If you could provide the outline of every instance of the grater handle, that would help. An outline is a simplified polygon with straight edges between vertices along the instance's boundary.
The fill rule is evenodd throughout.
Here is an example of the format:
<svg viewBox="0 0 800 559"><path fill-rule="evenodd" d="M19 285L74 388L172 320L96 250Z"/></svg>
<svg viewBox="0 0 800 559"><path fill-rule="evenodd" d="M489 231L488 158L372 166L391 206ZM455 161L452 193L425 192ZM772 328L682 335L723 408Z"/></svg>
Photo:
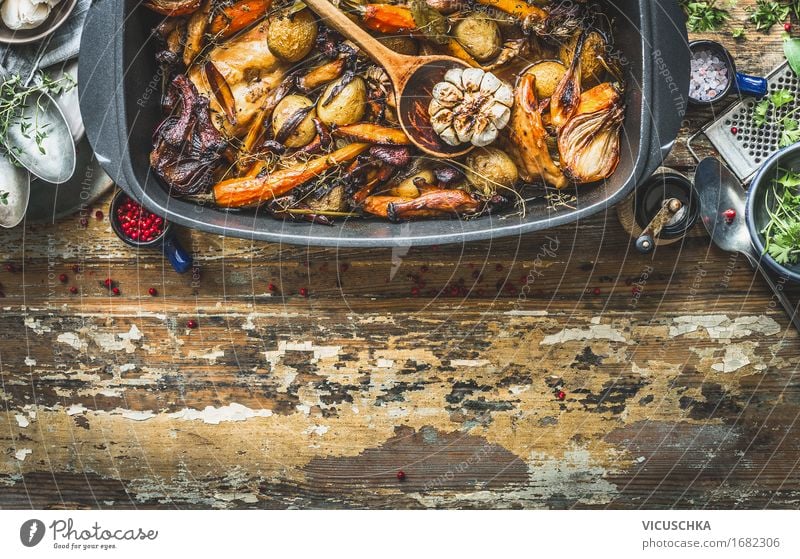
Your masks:
<svg viewBox="0 0 800 559"><path fill-rule="evenodd" d="M758 97L764 97L768 92L768 82L766 78L752 76L736 72L735 88L742 94Z"/></svg>

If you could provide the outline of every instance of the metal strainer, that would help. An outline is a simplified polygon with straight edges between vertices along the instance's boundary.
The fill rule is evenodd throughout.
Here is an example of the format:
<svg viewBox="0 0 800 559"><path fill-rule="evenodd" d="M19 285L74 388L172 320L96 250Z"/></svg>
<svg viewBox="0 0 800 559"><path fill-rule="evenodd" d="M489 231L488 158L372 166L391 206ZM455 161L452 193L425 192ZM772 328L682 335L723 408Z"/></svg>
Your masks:
<svg viewBox="0 0 800 559"><path fill-rule="evenodd" d="M692 154L699 163L700 159L691 144L701 134L705 135L740 181L745 183L751 180L763 162L780 149L779 144L781 133L780 126L766 123L762 128L753 123L753 113L758 100L747 98L734 105L715 120L705 126L698 132L689 138L687 145ZM786 61L767 76L770 93L780 89L786 89L794 95L795 100L779 109L774 120L778 122L785 116L800 106L800 82ZM733 127L737 129L736 135L732 131Z"/></svg>

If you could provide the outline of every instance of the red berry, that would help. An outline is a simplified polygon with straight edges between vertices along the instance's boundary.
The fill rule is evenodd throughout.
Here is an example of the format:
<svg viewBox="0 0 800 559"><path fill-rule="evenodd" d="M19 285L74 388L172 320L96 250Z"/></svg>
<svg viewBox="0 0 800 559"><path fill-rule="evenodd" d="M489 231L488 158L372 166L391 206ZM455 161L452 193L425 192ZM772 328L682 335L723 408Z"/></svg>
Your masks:
<svg viewBox="0 0 800 559"><path fill-rule="evenodd" d="M418 297L420 294L420 289L417 287L413 287L411 290L411 295L414 297Z"/></svg>
<svg viewBox="0 0 800 559"><path fill-rule="evenodd" d="M499 272L503 270L503 265L498 263L495 267L495 270Z"/></svg>
<svg viewBox="0 0 800 559"><path fill-rule="evenodd" d="M101 210L97 210L95 213L95 218L99 221L101 221L103 219L104 215L102 211Z"/></svg>
<svg viewBox="0 0 800 559"><path fill-rule="evenodd" d="M63 273L59 275L59 280L61 283L65 283L68 281L68 277L67 274Z"/></svg>
<svg viewBox="0 0 800 559"><path fill-rule="evenodd" d="M110 278L108 278L104 280L104 283L105 287L110 288L113 284L113 280Z"/></svg>
<svg viewBox="0 0 800 559"><path fill-rule="evenodd" d="M593 290L593 294L596 296L598 296L601 294L601 290L599 287L595 287Z"/></svg>
<svg viewBox="0 0 800 559"><path fill-rule="evenodd" d="M790 22L786 22L784 25L784 29L787 33L792 31L792 23Z"/></svg>
<svg viewBox="0 0 800 559"><path fill-rule="evenodd" d="M158 293L156 289L157 288L152 287L148 289L148 292L150 296L156 296Z"/></svg>
<svg viewBox="0 0 800 559"><path fill-rule="evenodd" d="M79 223L82 228L84 228L88 227L88 218L86 217L81 217Z"/></svg>
<svg viewBox="0 0 800 559"><path fill-rule="evenodd" d="M198 323L197 321L193 319L189 319L188 321L187 319L186 326L190 329L194 329L198 327Z"/></svg>
<svg viewBox="0 0 800 559"><path fill-rule="evenodd" d="M308 297L308 289L306 288L300 288L299 293L300 296L303 297Z"/></svg>
<svg viewBox="0 0 800 559"><path fill-rule="evenodd" d="M399 481L403 481L406 479L406 475L403 470L399 470L396 475L396 476Z"/></svg>
<svg viewBox="0 0 800 559"><path fill-rule="evenodd" d="M79 290L78 289L76 286L71 286L69 289L70 293L73 294L77 294Z"/></svg>
<svg viewBox="0 0 800 559"><path fill-rule="evenodd" d="M5 266L5 270L10 273L14 273L16 271L16 267L11 263L7 263Z"/></svg>
<svg viewBox="0 0 800 559"><path fill-rule="evenodd" d="M558 399L559 400L563 401L566 397L566 393L564 391L560 390L559 390L556 395Z"/></svg>
<svg viewBox="0 0 800 559"><path fill-rule="evenodd" d="M729 223L733 222L737 215L737 213L735 209L729 208L723 212L723 216L725 219L727 223Z"/></svg>
<svg viewBox="0 0 800 559"><path fill-rule="evenodd" d="M731 132L733 135L737 135L739 131L737 127L733 127L731 128Z"/></svg>
<svg viewBox="0 0 800 559"><path fill-rule="evenodd" d="M115 296L120 294L120 289L117 287L113 287L111 291L112 291L113 295L115 295Z"/></svg>
<svg viewBox="0 0 800 559"><path fill-rule="evenodd" d="M277 287L272 283L271 282L268 286L268 290L271 292L275 292L277 289Z"/></svg>

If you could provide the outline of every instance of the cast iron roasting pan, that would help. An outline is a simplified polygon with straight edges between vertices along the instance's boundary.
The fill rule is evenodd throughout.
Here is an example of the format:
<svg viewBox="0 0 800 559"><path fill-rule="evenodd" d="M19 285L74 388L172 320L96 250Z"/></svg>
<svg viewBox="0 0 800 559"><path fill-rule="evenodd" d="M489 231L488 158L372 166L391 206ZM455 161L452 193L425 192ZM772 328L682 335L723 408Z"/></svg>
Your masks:
<svg viewBox="0 0 800 559"><path fill-rule="evenodd" d="M178 224L217 234L267 241L316 246L367 247L416 246L464 242L519 235L577 221L614 206L657 169L672 146L682 123L689 86L689 54L685 19L676 0L605 0L605 12L614 22L614 42L624 57L627 86L627 107L621 147L621 161L615 174L605 183L578 187L576 208L549 209L545 201L529 203L526 215L494 215L471 220L419 221L412 225L388 223L376 220L343 220L333 226L283 222L256 210L227 210L171 197L150 169L148 160L152 134L162 117L160 108L161 78L155 59L156 42L152 32L160 17L141 7L139 0L96 0L89 11L81 42L78 80L81 110L88 137L102 167L125 191L153 211Z"/></svg>

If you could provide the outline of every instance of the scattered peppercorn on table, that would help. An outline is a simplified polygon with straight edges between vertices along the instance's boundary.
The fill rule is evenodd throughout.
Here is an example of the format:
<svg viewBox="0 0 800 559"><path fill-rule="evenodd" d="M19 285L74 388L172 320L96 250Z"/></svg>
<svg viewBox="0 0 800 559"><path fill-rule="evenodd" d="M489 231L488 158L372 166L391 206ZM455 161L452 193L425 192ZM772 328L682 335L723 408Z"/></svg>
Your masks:
<svg viewBox="0 0 800 559"><path fill-rule="evenodd" d="M0 414L0 507L116 508L401 507L795 507L799 496L800 387L796 379L800 342L766 287L742 259L715 250L702 230L647 257L636 253L613 210L582 223L520 238L458 246L385 250L321 249L264 244L183 231L183 244L194 253L195 269L177 276L156 252L129 250L111 232L106 209L110 196L85 215L1 233L0 396L6 411ZM739 43L728 32L708 35L732 48L741 70L764 74L782 61L779 24L767 36L750 29ZM712 114L693 110L668 165L690 174L694 165L682 141ZM732 9L732 29L745 18L749 0Z"/></svg>

